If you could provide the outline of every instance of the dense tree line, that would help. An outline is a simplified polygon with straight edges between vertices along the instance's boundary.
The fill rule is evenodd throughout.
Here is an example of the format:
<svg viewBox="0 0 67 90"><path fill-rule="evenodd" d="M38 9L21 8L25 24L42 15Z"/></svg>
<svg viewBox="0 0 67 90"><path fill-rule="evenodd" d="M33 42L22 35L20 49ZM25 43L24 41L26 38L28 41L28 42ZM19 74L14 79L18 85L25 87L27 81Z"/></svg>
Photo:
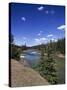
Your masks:
<svg viewBox="0 0 67 90"><path fill-rule="evenodd" d="M34 66L34 69L38 71L40 71L38 72L42 75L41 76L47 79L49 83L53 84L57 84L58 83L58 79L56 67L56 63L55 60L56 62L54 55L55 57L55 54L59 52L60 53L65 54L65 38L61 39L57 39L59 40L56 42L54 42L50 40L50 42L45 45L43 44L37 47L34 47L41 51L41 57L38 64ZM45 54L46 52L46 56Z"/></svg>
<svg viewBox="0 0 67 90"><path fill-rule="evenodd" d="M59 39L56 44L56 50L59 51L61 52L59 53L65 54L65 38L61 39Z"/></svg>
<svg viewBox="0 0 67 90"><path fill-rule="evenodd" d="M22 46L15 45L14 38L14 37L11 33L11 36L9 40L9 44L11 51L10 49L11 53L11 58L18 60L19 60L20 55L22 52L22 51L27 49L26 45L22 45Z"/></svg>
<svg viewBox="0 0 67 90"><path fill-rule="evenodd" d="M26 44L21 46L19 46L15 45L14 41L14 37L12 34L11 37L9 41L9 44L11 48L11 58L18 60L19 60L20 55L23 51L24 50L31 49L35 49L40 50L41 54L41 56L39 62L40 63L36 63L38 64L33 67L33 68L37 70L41 75L43 77L47 79L49 83L53 84L57 84L58 80L57 76L56 65L55 67L56 63L54 59L55 52L59 52L63 54L65 54L65 38L61 39L57 39L59 40L56 42L54 42L50 41L49 43L45 44L43 44L31 47L27 47ZM46 56L45 54L46 52Z"/></svg>
<svg viewBox="0 0 67 90"><path fill-rule="evenodd" d="M58 81L56 68L55 65L56 64L54 59L53 56L55 51L54 51L53 47L53 43L51 41L47 46L47 56L44 55L45 51L44 46L43 46L40 48L41 52L41 57L38 64L33 68L38 71L42 77L46 78L47 79L49 83L53 84L57 84Z"/></svg>
<svg viewBox="0 0 67 90"><path fill-rule="evenodd" d="M65 54L65 38L61 38L63 39L58 39L56 42L52 41L51 45L52 43L52 49L54 49L54 51L64 54ZM41 46L42 47L46 50L44 51L47 52L47 47L49 44L48 42L47 44L43 44L31 47L32 49L36 49L40 50Z"/></svg>

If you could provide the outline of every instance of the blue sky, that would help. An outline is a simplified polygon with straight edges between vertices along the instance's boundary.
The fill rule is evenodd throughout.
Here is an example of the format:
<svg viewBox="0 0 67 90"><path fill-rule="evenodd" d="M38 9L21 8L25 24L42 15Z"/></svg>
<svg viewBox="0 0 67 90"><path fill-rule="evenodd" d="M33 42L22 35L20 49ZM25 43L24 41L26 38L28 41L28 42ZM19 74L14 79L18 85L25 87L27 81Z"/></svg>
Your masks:
<svg viewBox="0 0 67 90"><path fill-rule="evenodd" d="M50 41L50 40L57 41L57 39L62 38L64 37L65 29L65 7L63 6L57 6L49 5L33 4L29 4L15 3L11 3L11 32L14 36L14 40L15 44L20 45L22 45L26 43L29 46L37 45L42 43L46 43Z"/></svg>

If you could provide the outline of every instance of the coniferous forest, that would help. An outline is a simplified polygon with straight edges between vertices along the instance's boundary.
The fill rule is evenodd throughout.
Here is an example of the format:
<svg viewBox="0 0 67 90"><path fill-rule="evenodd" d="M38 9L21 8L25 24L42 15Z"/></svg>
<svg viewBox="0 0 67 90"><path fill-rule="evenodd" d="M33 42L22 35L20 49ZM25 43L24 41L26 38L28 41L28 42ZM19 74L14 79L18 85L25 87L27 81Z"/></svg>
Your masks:
<svg viewBox="0 0 67 90"><path fill-rule="evenodd" d="M30 49L30 50L33 49L37 50L41 53L40 56L40 61L39 59L38 63L33 64L31 68L32 68L36 71L40 73L39 74L44 78L48 80L47 81L51 84L61 84L65 83L65 38L59 39L55 42L54 42L50 40L50 42L46 44L36 45L38 46L27 47L25 43L25 45L19 46L15 45L14 40L14 36L12 35L11 34L11 38L9 42L11 49L11 58L15 59L19 61L20 59L20 54L24 52L23 51Z"/></svg>

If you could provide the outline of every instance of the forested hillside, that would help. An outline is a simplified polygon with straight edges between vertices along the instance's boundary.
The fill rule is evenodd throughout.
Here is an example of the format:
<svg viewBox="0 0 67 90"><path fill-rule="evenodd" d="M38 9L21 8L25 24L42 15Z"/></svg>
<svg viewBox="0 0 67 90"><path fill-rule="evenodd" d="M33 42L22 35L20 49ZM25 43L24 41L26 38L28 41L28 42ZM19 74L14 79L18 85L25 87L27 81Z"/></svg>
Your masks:
<svg viewBox="0 0 67 90"><path fill-rule="evenodd" d="M20 59L20 54L24 52L23 51L30 49L32 50L33 49L38 50L40 53L40 59L38 63L32 66L33 69L39 73L40 73L40 75L44 78L46 78L49 83L52 84L58 84L65 83L65 59L64 61L65 57L64 59L65 53L65 38L59 39L55 42L50 40L50 42L46 44L36 45L38 46L27 47L27 45L26 44L21 46L19 46L15 45L14 41L14 37L12 35L12 38L9 44L10 45L11 53L11 58L15 59L19 61ZM64 57L59 57L59 55L63 56Z"/></svg>

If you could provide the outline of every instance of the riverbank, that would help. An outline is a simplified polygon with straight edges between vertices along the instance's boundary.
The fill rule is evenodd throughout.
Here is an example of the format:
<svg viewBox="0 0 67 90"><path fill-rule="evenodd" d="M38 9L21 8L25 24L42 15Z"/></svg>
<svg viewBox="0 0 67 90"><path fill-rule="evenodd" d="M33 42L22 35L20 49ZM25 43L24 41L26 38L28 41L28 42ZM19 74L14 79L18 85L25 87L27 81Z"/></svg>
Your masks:
<svg viewBox="0 0 67 90"><path fill-rule="evenodd" d="M12 87L16 87L29 86L34 86L45 85L49 85L49 84L46 79L42 78L39 73L32 69L32 68L25 66L23 65L25 64L22 64L19 62L13 59L11 59L11 85Z"/></svg>

